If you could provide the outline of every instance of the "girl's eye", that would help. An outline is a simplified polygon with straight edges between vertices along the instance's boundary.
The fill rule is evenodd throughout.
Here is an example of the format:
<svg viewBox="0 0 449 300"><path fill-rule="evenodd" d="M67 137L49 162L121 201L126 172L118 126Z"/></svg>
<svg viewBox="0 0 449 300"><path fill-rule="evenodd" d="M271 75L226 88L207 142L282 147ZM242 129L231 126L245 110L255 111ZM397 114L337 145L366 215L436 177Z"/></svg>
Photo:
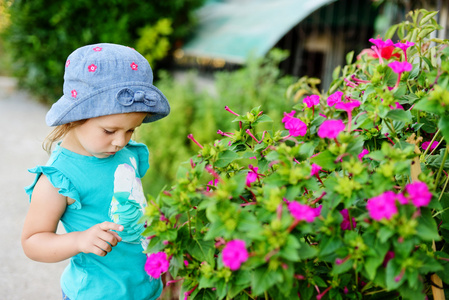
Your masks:
<svg viewBox="0 0 449 300"><path fill-rule="evenodd" d="M114 133L113 131L109 131L105 129L104 128L104 133L108 135L110 135Z"/></svg>

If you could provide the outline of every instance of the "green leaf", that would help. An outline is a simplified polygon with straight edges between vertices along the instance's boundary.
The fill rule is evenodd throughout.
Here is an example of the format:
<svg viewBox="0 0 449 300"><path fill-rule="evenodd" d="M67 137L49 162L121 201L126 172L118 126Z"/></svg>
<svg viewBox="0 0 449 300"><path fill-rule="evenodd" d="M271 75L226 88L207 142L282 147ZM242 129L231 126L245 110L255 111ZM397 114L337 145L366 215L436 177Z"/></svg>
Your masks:
<svg viewBox="0 0 449 300"><path fill-rule="evenodd" d="M354 56L354 51L349 52L346 56L346 62L348 65L351 64Z"/></svg>
<svg viewBox="0 0 449 300"><path fill-rule="evenodd" d="M216 298L216 296L214 292L210 289L203 289L199 290L198 294L195 295L194 300L215 300Z"/></svg>
<svg viewBox="0 0 449 300"><path fill-rule="evenodd" d="M266 266L264 266L254 270L252 280L251 287L252 285L252 294L256 296L261 294L268 290L269 288L278 282L282 281L282 275L275 270L269 271Z"/></svg>
<svg viewBox="0 0 449 300"><path fill-rule="evenodd" d="M328 170L334 170L337 166L335 162L336 156L331 153L331 152L327 150L322 152L309 160L312 162L322 167L323 169Z"/></svg>
<svg viewBox="0 0 449 300"><path fill-rule="evenodd" d="M412 115L410 111L406 111L401 109L393 109L395 110L391 110L387 113L386 117L392 119L392 120L401 121L406 123L410 123L412 120Z"/></svg>
<svg viewBox="0 0 449 300"><path fill-rule="evenodd" d="M438 126L441 131L442 134L447 144L448 142L449 144L449 116L442 116L438 123Z"/></svg>
<svg viewBox="0 0 449 300"><path fill-rule="evenodd" d="M214 255L215 249L213 240L209 241L198 240L193 238L188 242L188 244L187 248L190 254L196 259L200 261L207 261L209 264L214 265Z"/></svg>
<svg viewBox="0 0 449 300"><path fill-rule="evenodd" d="M240 158L238 154L232 151L228 150L227 150L223 152L221 152L218 156L218 158L214 165L215 165L215 167L221 168L225 167L231 163L235 160Z"/></svg>
<svg viewBox="0 0 449 300"><path fill-rule="evenodd" d="M437 241L441 239L440 235L438 234L438 230L436 222L435 222L429 209L422 208L421 211L421 215L419 218L419 222L417 228L417 235L424 241L430 241L434 240Z"/></svg>

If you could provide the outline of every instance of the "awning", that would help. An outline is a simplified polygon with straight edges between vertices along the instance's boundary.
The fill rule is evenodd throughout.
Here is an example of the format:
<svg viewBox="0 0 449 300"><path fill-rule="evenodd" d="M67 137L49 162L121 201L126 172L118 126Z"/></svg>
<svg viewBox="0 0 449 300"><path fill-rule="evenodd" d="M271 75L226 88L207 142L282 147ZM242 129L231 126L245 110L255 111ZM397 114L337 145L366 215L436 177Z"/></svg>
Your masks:
<svg viewBox="0 0 449 300"><path fill-rule="evenodd" d="M223 59L229 62L243 64L250 56L259 57L263 56L292 28L316 10L336 0L229 0L225 2L210 2L198 10L199 25L193 37L182 47L185 56Z"/></svg>

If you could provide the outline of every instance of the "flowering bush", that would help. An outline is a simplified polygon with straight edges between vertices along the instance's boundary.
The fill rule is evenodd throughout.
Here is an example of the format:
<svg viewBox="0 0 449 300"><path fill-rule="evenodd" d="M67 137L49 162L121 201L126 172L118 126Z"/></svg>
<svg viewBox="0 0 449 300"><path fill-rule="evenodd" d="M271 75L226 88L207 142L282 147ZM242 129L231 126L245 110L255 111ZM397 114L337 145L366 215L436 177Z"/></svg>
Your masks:
<svg viewBox="0 0 449 300"><path fill-rule="evenodd" d="M320 93L303 78L286 92L291 98L298 94L308 95L290 111L283 114L284 131L257 131L259 124L272 121L258 107L243 115L226 108L233 115L237 130L233 132L217 131L221 139L207 145L189 137L200 149L199 153L179 168L176 185L164 191L155 199L151 199L145 215L147 226L144 235L149 238L148 253L165 252L170 262L169 273L182 283L181 299L374 299L380 298L425 299L427 295L444 300L444 285L449 283L449 251L446 244L449 239L449 194L444 191L449 180L446 172L449 135L449 49L447 40L429 39L429 35L439 27L433 18L436 13L420 10L410 14L412 20L393 26L384 38L370 39L374 46L352 63L353 53L348 54L346 67L335 70L334 80L327 93ZM401 40L394 44L391 39L395 32Z"/></svg>

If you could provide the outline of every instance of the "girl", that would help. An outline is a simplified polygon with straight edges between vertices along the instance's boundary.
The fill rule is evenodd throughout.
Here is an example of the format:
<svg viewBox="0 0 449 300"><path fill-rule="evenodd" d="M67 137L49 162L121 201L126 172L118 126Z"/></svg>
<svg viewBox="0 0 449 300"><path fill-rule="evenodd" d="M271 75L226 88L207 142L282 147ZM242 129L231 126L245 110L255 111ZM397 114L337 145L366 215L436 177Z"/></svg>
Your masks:
<svg viewBox="0 0 449 300"><path fill-rule="evenodd" d="M132 48L113 44L97 44L82 47L74 51L68 58L65 65L64 94L51 108L46 117L48 126L57 126L47 138L45 146L48 150L54 142L59 141L47 164L30 170L36 177L34 183L25 189L31 200L22 235L22 244L25 254L33 260L44 262L55 262L71 258L61 278L64 299L157 299L162 291L162 281L149 277L144 270L147 255L142 252L147 247L141 237L144 225L138 221L146 204L140 179L148 169L148 150L145 145L130 141L134 130L143 123L152 122L169 115L170 107L165 97L153 84L152 70L146 59ZM67 233L55 234L60 219Z"/></svg>

